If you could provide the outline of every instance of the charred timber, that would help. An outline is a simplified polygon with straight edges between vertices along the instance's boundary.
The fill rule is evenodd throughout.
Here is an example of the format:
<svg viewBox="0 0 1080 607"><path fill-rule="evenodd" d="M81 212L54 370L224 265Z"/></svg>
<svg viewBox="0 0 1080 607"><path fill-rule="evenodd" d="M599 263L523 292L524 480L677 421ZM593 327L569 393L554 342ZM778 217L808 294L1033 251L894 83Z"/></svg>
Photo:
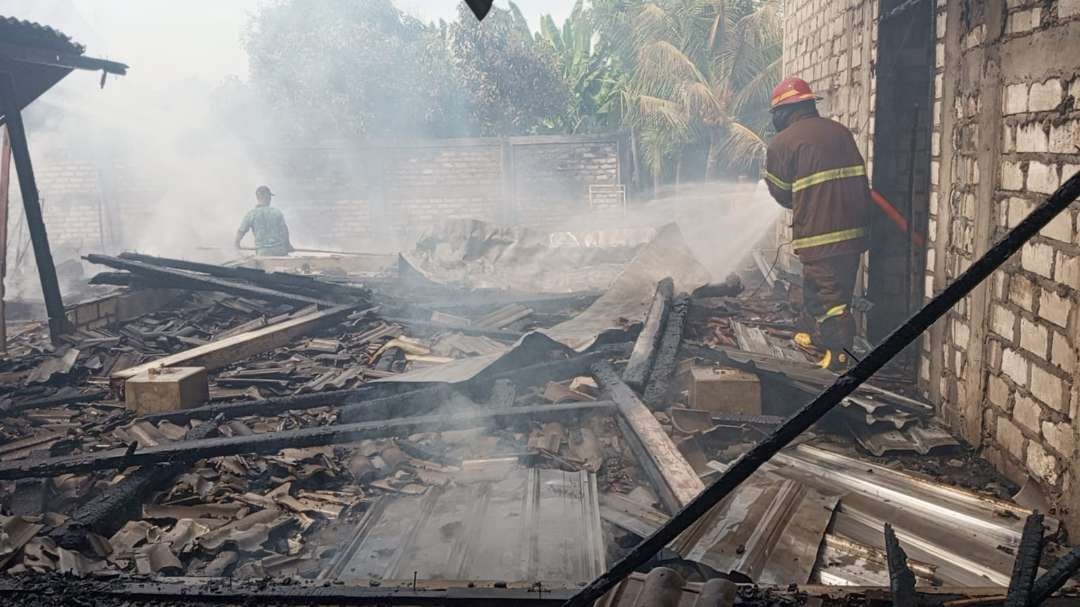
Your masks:
<svg viewBox="0 0 1080 607"><path fill-rule="evenodd" d="M268 272L261 269L216 265L171 258L152 256L129 252L118 254L119 259L138 262L160 267L170 268L205 274L213 277L246 281L258 286L285 292L316 297L327 297L339 301L362 299L367 301L371 293L366 289L332 283L308 276L283 272Z"/></svg>
<svg viewBox="0 0 1080 607"><path fill-rule="evenodd" d="M207 288L229 294L278 303L284 303L303 306L316 305L323 307L332 307L335 303L319 298L315 298L213 277L177 269L155 266L150 264L97 254L91 254L84 257L88 262L109 267L152 279L169 281L173 283L173 288Z"/></svg>
<svg viewBox="0 0 1080 607"><path fill-rule="evenodd" d="M890 581L890 590L892 594L894 607L915 607L917 602L916 587L916 577L909 567L907 555L901 546L891 524L886 523L884 529L886 555Z"/></svg>
<svg viewBox="0 0 1080 607"><path fill-rule="evenodd" d="M87 532L92 532L109 538L128 521L139 517L142 505L147 495L168 485L188 468L187 462L175 461L143 466L104 492L99 494L78 508L67 521L50 534L61 547L77 550L83 548L87 541ZM195 426L186 433L183 439L189 441L205 439L215 433L218 425L216 421Z"/></svg>
<svg viewBox="0 0 1080 607"><path fill-rule="evenodd" d="M447 415L434 415L310 428L278 432L177 442L129 451L121 448L72 456L45 458L30 458L0 463L0 479L13 479L48 476L132 466L147 466L165 462L190 462L207 458L246 454L266 455L276 453L285 448L303 448L347 443L365 439L399 437L421 432L443 431L489 425L504 425L520 420L558 419L593 412L609 411L614 406L609 402L571 403L573 404L517 407L508 410L463 412Z"/></svg>
<svg viewBox="0 0 1080 607"><path fill-rule="evenodd" d="M1006 597L1005 607L1027 607L1037 604L1031 601L1033 586L1036 578L1044 547L1044 516L1037 511L1027 517L1017 551L1012 574Z"/></svg>
<svg viewBox="0 0 1080 607"><path fill-rule="evenodd" d="M418 329L432 331L452 331L471 336L481 336L506 341L516 341L524 334L516 331L488 328L480 328L467 325L457 325L433 322L421 319L415 319L399 317L388 317L383 319L388 322L396 323Z"/></svg>
<svg viewBox="0 0 1080 607"><path fill-rule="evenodd" d="M1041 605L1066 584L1080 569L1080 547L1074 547L1064 556L1058 559L1042 576L1035 580L1031 590L1031 605Z"/></svg>
<svg viewBox="0 0 1080 607"><path fill-rule="evenodd" d="M628 362L622 374L623 381L632 388L639 391L644 387L654 363L668 320L674 295L674 283L670 277L662 279L658 284L644 324L636 340Z"/></svg>
<svg viewBox="0 0 1080 607"><path fill-rule="evenodd" d="M677 297L674 303L650 373L649 380L644 392L643 399L646 404L653 408L663 407L670 390L671 382L677 363L678 354L690 305L690 299L684 294Z"/></svg>
<svg viewBox="0 0 1080 607"><path fill-rule="evenodd" d="M857 389L863 383L912 343L935 322L972 291L1080 196L1080 172L1077 172L1041 204L941 292L932 298L908 320L897 328L879 345L813 400L794 414L782 425L739 458L708 487L655 533L641 542L608 570L566 602L566 607L585 607L592 604L672 541L718 503L729 495L758 469Z"/></svg>

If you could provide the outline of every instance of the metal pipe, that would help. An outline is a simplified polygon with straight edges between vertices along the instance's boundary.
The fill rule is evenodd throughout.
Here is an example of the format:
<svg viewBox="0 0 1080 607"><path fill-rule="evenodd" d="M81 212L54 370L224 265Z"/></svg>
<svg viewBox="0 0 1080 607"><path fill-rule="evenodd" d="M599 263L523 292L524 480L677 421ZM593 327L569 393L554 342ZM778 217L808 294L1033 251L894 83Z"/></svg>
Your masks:
<svg viewBox="0 0 1080 607"><path fill-rule="evenodd" d="M841 376L829 387L736 461L724 473L652 535L641 542L627 555L565 603L564 607L587 607L645 563L733 491L754 472L848 396L911 343L984 280L1052 220L1080 196L1080 172L1077 172L938 295L934 297L906 322L897 328L878 346L853 368Z"/></svg>

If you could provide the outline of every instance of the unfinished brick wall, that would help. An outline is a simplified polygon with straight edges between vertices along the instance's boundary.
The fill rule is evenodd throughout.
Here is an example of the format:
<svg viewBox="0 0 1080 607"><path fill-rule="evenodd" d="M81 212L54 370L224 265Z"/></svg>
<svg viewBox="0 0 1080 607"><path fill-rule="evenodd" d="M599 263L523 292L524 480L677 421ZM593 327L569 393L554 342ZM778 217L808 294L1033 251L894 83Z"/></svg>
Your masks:
<svg viewBox="0 0 1080 607"><path fill-rule="evenodd" d="M626 150L619 135L588 137L558 136L388 142L362 145L339 142L314 149L279 149L270 152L265 163L284 179L281 190L289 190L291 199L304 202L290 203L295 215L310 217L313 224L296 228L328 236L344 246L372 239L400 239L406 234L448 219L468 218L543 228L561 224L589 209L589 186L611 186L621 184L620 155Z"/></svg>
<svg viewBox="0 0 1080 607"><path fill-rule="evenodd" d="M871 74L871 66L877 55L875 44L877 31L874 25L878 3L870 1L840 2L825 0L789 0L784 3L784 40L783 63L785 77L797 76L807 81L821 100L818 105L820 113L847 126L855 136L856 142L867 163L868 172L872 170L873 155L872 144L875 84ZM789 212L779 227L778 242L789 242L792 238ZM785 270L792 271L798 268L789 248L783 256Z"/></svg>
<svg viewBox="0 0 1080 607"><path fill-rule="evenodd" d="M36 178L49 238L53 248L86 253L100 249L105 232L102 222L101 201L97 169L92 163L68 152L59 150L44 151L34 156ZM28 249L28 235L22 215L21 199L14 169L12 171L9 229L10 255L17 255L16 248L24 246Z"/></svg>
<svg viewBox="0 0 1080 607"><path fill-rule="evenodd" d="M1080 166L1080 0L997 0L988 2L934 1L936 37L931 176L925 282L925 297L938 293ZM1077 341L1080 334L1080 240L1075 209L1070 209L946 316L922 342L918 368L919 387L938 407L940 417L1018 484L1033 477L1074 532L1080 532L1080 510L1066 505L1080 503L1080 384L1077 380ZM876 15L878 1L833 2L790 0L785 3L785 73L805 77L826 97L825 113L855 128L864 117L875 119L869 112L852 112L851 97L877 88L863 84L855 56L865 63L877 57L859 44L867 35L857 16ZM846 55L850 73L843 77L834 71ZM856 136L866 155L873 154L864 138Z"/></svg>

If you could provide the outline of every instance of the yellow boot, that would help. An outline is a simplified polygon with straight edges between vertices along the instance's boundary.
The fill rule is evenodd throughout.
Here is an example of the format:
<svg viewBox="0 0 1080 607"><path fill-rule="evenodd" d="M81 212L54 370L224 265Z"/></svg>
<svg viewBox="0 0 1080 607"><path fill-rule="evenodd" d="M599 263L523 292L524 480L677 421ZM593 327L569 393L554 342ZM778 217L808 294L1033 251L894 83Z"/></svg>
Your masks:
<svg viewBox="0 0 1080 607"><path fill-rule="evenodd" d="M798 346L805 349L810 349L814 348L811 335L805 332L800 332L795 334L793 338L793 342Z"/></svg>
<svg viewBox="0 0 1080 607"><path fill-rule="evenodd" d="M850 367L850 358L844 351L836 352L826 349L823 357L818 363L818 367L839 373L847 371Z"/></svg>

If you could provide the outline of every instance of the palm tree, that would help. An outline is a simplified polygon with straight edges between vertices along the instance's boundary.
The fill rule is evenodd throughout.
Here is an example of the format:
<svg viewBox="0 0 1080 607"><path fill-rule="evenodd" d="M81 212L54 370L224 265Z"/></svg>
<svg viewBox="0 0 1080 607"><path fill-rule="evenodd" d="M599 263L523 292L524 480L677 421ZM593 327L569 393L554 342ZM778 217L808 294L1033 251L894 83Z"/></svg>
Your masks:
<svg viewBox="0 0 1080 607"><path fill-rule="evenodd" d="M611 55L602 52L598 45L599 37L595 22L589 12L585 9L583 0L578 0L560 30L549 13L540 17L540 31L535 35L538 42L548 45L556 55L561 75L570 92L570 99L565 114L550 118L548 127L552 130L573 134L618 126L621 118L619 104L620 92L624 87L628 76L617 69Z"/></svg>
<svg viewBox="0 0 1080 607"><path fill-rule="evenodd" d="M768 126L767 103L771 85L780 78L781 37L779 0L594 0L594 9L606 19L609 42L625 60L632 63L631 76L623 92L627 123L639 132L645 159L657 183L666 165L673 159L679 167L683 148L692 142L707 141L706 175L711 178L722 161L731 166L747 167L760 158L764 145L763 135Z"/></svg>

